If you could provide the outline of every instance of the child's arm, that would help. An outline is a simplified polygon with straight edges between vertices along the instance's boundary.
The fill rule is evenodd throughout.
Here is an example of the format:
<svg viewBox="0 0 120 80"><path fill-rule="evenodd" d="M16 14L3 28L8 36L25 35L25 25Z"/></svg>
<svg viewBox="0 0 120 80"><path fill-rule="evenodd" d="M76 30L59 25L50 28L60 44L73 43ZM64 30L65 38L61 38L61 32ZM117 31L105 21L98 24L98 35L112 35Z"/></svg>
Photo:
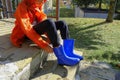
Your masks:
<svg viewBox="0 0 120 80"><path fill-rule="evenodd" d="M26 5L24 4L22 4L19 6L18 7L15 14L16 20L17 20L20 27L26 36L28 37L36 44L41 48L47 51L48 52L52 52L52 48L53 47L49 46L49 43L42 39L42 37L38 34L37 33L33 28L31 25L29 16L28 15L27 8L26 10Z"/></svg>

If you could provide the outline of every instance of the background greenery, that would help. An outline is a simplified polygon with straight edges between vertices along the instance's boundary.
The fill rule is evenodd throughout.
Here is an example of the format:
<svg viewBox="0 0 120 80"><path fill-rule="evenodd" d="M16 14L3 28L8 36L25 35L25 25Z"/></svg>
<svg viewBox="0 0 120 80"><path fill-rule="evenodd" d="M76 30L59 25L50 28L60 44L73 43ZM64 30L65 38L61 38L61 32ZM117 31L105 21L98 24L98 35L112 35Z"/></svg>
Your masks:
<svg viewBox="0 0 120 80"><path fill-rule="evenodd" d="M97 60L106 62L112 64L115 68L116 66L120 61L120 40L119 42L120 38L120 21L115 20L113 23L106 23L104 19L87 18L60 18L65 21L66 21L69 27L70 33L71 38L72 38L76 39L75 44L75 49L83 52L84 54L84 59L90 61L92 61Z"/></svg>
<svg viewBox="0 0 120 80"><path fill-rule="evenodd" d="M74 9L72 8L68 9L64 7L61 7L60 10L60 20L64 20L68 24L70 32L71 39L72 38L76 39L75 42L75 49L83 52L84 53L83 55L85 60L92 61L97 60L105 62L112 64L116 69L117 67L117 65L120 61L120 30L120 22L119 20L115 20L111 23L106 23L105 19L91 18L74 18Z"/></svg>

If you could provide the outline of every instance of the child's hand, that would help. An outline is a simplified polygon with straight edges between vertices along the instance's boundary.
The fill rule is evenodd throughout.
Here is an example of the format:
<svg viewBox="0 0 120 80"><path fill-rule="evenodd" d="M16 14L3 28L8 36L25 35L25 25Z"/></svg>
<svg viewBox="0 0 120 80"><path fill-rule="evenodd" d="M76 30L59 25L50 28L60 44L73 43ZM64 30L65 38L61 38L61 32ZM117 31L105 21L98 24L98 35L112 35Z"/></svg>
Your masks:
<svg viewBox="0 0 120 80"><path fill-rule="evenodd" d="M53 51L53 49L50 45L45 48L45 49L48 53L52 53Z"/></svg>
<svg viewBox="0 0 120 80"><path fill-rule="evenodd" d="M48 53L52 53L53 51L53 50L52 46L48 45L49 46L45 47L46 52ZM37 44L31 44L28 46L33 47L39 48Z"/></svg>

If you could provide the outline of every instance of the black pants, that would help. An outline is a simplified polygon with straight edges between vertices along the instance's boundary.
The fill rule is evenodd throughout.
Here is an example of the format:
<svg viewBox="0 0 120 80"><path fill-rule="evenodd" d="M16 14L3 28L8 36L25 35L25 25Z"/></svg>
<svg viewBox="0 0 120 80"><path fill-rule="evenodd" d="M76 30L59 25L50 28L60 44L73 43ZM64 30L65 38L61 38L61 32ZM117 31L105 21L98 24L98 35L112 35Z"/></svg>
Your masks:
<svg viewBox="0 0 120 80"><path fill-rule="evenodd" d="M57 30L60 30L60 32L62 39L66 39L69 38L68 27L64 21L54 21L50 19L48 19L38 24L33 27L36 32L41 35L42 34L47 33L48 36L54 48L55 47L60 45L60 44L58 35Z"/></svg>

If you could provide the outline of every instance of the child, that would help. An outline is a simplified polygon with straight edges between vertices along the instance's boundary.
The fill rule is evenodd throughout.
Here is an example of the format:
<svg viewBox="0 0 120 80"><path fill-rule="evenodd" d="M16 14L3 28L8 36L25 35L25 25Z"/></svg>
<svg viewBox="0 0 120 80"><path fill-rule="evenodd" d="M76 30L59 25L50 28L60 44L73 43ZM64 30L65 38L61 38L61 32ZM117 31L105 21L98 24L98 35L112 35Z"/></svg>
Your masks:
<svg viewBox="0 0 120 80"><path fill-rule="evenodd" d="M63 46L60 44L58 36L57 30L60 30L61 35L62 39L67 39L69 38L68 31L68 27L65 22L61 21L56 21L56 22L50 19L47 19L47 15L43 12L42 7L46 0L22 0L22 1L18 6L16 11L15 14L16 21L15 22L15 26L12 32L11 37L11 42L16 46L20 48L26 36L41 48L48 52L50 52L54 51L55 54L58 60L58 63L61 65L67 65L72 66L80 62L81 56L77 55L77 57L73 56L68 56L66 52L64 50ZM49 43L42 39L41 35L43 34L46 34L50 41L52 45L52 48L49 44ZM72 52L71 53L72 55Z"/></svg>

